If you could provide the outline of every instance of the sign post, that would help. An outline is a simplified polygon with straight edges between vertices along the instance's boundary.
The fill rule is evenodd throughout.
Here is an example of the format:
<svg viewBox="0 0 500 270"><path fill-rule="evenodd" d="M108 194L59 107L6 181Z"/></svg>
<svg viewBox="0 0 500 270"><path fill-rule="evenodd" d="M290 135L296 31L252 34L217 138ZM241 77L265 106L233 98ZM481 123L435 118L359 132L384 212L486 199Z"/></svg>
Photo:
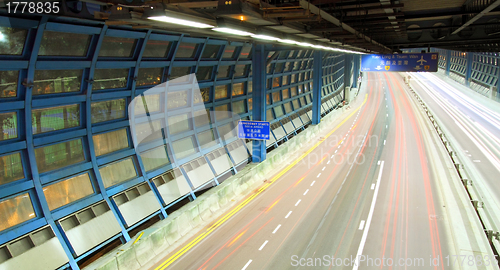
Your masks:
<svg viewBox="0 0 500 270"><path fill-rule="evenodd" d="M404 53L402 54L372 54L362 55L361 71L367 71L376 72L380 71L385 72L437 72L438 68L438 53Z"/></svg>

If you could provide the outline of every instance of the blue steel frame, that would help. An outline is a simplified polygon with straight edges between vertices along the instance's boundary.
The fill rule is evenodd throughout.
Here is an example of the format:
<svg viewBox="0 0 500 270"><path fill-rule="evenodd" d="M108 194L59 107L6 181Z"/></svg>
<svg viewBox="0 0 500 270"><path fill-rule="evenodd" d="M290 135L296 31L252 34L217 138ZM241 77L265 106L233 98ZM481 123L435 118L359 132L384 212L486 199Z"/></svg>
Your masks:
<svg viewBox="0 0 500 270"><path fill-rule="evenodd" d="M92 102L125 99L127 104L135 97L147 91L151 86L138 86L137 81L141 69L162 68L161 82L167 81L172 74L174 68L185 67L196 73L200 67L214 67L207 80L199 80L200 89L209 88L204 104L212 111L219 106L228 105L236 112L235 104L242 101L244 107L237 110L242 119L268 120L284 129L283 123L301 115L314 107L313 114L319 118L322 108L331 110L343 100L344 71L351 71L350 58L344 59L343 55L296 48L282 49L278 57L266 67L267 56L272 54L262 45L253 45L253 54L246 55L251 44L206 38L197 38L155 30L135 31L125 28L110 28L106 25L94 24L82 21L78 25L62 18L49 20L48 16L37 20L0 17L0 26L27 29L27 36L22 56L0 56L0 71L15 70L19 72L16 98L0 99L0 113L16 112L18 117L17 138L0 141L0 156L20 152L25 178L0 186L0 201L27 192L31 195L36 217L4 231L0 232L0 246L20 236L47 225L51 226L69 258L69 268L78 269L77 262L117 237L121 237L124 242L130 241L129 232L156 214L165 219L167 209L187 196L191 199L196 199L193 188L188 194L166 205L152 181L153 178L198 157L205 157L215 176L215 171L205 155L223 146L233 163L232 173L236 173L236 165L225 145L235 140L225 141L220 138L219 128L232 123L232 119L218 120L212 117L209 125L201 127L192 124L192 130L170 135L168 124L164 127L167 134L164 139L170 163L147 172L143 161L132 146L127 111L124 118L98 123L92 123ZM77 257L57 220L101 201L106 202L120 225L121 233ZM132 226L127 226L112 196L141 183L147 183L161 206L160 210ZM35 148L75 138L82 138L85 156L85 161L62 169L39 174L35 154ZM32 129L32 109L63 105L80 104L80 126L74 128L34 135ZM54 210L50 210L43 191L44 187L81 173L88 173L94 189L94 194ZM38 55L45 30L66 33L78 33L90 36L86 57L51 57ZM36 70L76 70L82 70L82 79L79 91L75 92L44 95L33 95L33 84ZM101 166L132 157L137 176L118 185L106 188L99 170ZM129 147L103 156L96 156L93 135L126 128ZM128 69L125 88L115 89L93 90L98 69ZM98 55L106 37L118 37L136 40L131 57L103 57ZM181 159L172 154L171 147L175 140L193 135L197 153ZM143 56L149 41L168 42L172 45L168 54L161 58L147 58ZM196 133L213 128L217 144L208 148L202 148ZM182 44L194 44L194 58L176 58ZM300 118L300 124L293 123L294 130L284 130L289 135L294 135L313 121ZM203 52L208 45L220 46L216 58L202 58ZM265 158L266 144L253 148L253 157ZM190 112L194 106L191 102L188 107L176 109L169 116ZM220 85L227 87L223 98L216 98L221 92L215 88ZM243 67L243 76L236 76L236 67ZM229 76L218 77L228 66ZM244 90L242 94L235 91L241 82ZM227 51L229 55L232 49L235 53L229 57L223 57ZM185 171L181 170L192 187L191 182ZM212 181L218 185L217 175Z"/></svg>

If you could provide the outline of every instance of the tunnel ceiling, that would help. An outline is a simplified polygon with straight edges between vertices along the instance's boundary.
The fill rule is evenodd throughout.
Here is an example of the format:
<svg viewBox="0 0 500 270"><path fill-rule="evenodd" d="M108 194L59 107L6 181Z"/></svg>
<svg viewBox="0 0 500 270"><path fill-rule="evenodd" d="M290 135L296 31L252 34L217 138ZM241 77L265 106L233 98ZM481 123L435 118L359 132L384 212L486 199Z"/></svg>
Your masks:
<svg viewBox="0 0 500 270"><path fill-rule="evenodd" d="M292 1L272 0L261 1L257 0L226 0L204 1L182 0L155 1L139 0L89 0L84 2L65 1L64 16L75 17L103 21L109 25L148 29L155 28L206 36L215 36L230 39L236 38L205 29L197 29L148 20L145 16L153 5L156 9L160 5L167 13L182 18L198 20L216 25L227 24L252 32L305 42L317 42L347 49L361 50L365 52L396 52L409 48L434 47L462 51L477 51L500 52L500 0L403 0L399 1L381 0L305 0ZM82 6L92 6L93 12L83 11ZM249 39L241 36L235 39Z"/></svg>

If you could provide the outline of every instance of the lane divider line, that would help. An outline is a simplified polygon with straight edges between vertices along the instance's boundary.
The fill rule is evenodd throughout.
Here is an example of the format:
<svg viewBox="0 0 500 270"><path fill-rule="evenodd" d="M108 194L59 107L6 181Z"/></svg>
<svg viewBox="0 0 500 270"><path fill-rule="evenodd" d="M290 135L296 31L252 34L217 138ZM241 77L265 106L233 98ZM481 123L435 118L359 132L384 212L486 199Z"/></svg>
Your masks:
<svg viewBox="0 0 500 270"><path fill-rule="evenodd" d="M326 167L326 166L322 168L322 171L324 171Z"/></svg>
<svg viewBox="0 0 500 270"><path fill-rule="evenodd" d="M250 259L241 270L245 270L250 264L252 261L251 259Z"/></svg>
<svg viewBox="0 0 500 270"><path fill-rule="evenodd" d="M315 182L316 181L313 181L310 186L313 186Z"/></svg>
<svg viewBox="0 0 500 270"><path fill-rule="evenodd" d="M292 211L288 211L290 212L285 216L285 220L286 219L291 215Z"/></svg>
<svg viewBox="0 0 500 270"><path fill-rule="evenodd" d="M281 226L281 224L279 224L272 233L273 234L275 234Z"/></svg>
<svg viewBox="0 0 500 270"><path fill-rule="evenodd" d="M308 193L309 189L307 189L304 193L303 195L306 195Z"/></svg>
<svg viewBox="0 0 500 270"><path fill-rule="evenodd" d="M361 220L358 230L363 230L365 224L365 220Z"/></svg>
<svg viewBox="0 0 500 270"><path fill-rule="evenodd" d="M297 206L301 201L301 199L300 199L296 202L295 206Z"/></svg>
<svg viewBox="0 0 500 270"><path fill-rule="evenodd" d="M266 240L261 246L258 250L261 251L265 246L268 242L268 240Z"/></svg>
<svg viewBox="0 0 500 270"><path fill-rule="evenodd" d="M321 174L320 172L317 176L318 179Z"/></svg>
<svg viewBox="0 0 500 270"><path fill-rule="evenodd" d="M375 184L374 182L371 186L371 190L374 190L375 186Z"/></svg>

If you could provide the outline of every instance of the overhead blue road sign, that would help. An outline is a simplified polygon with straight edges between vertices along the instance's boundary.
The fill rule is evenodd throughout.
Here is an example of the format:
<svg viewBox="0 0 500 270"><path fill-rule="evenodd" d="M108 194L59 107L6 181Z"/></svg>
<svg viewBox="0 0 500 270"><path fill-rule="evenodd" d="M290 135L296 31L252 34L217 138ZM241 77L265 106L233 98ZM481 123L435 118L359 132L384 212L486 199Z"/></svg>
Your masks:
<svg viewBox="0 0 500 270"><path fill-rule="evenodd" d="M261 121L250 121L240 120L238 126L238 137L242 139L270 140L270 126L269 122Z"/></svg>
<svg viewBox="0 0 500 270"><path fill-rule="evenodd" d="M438 53L404 53L402 54L372 54L362 55L361 71L366 71L399 72L437 72L438 68Z"/></svg>

